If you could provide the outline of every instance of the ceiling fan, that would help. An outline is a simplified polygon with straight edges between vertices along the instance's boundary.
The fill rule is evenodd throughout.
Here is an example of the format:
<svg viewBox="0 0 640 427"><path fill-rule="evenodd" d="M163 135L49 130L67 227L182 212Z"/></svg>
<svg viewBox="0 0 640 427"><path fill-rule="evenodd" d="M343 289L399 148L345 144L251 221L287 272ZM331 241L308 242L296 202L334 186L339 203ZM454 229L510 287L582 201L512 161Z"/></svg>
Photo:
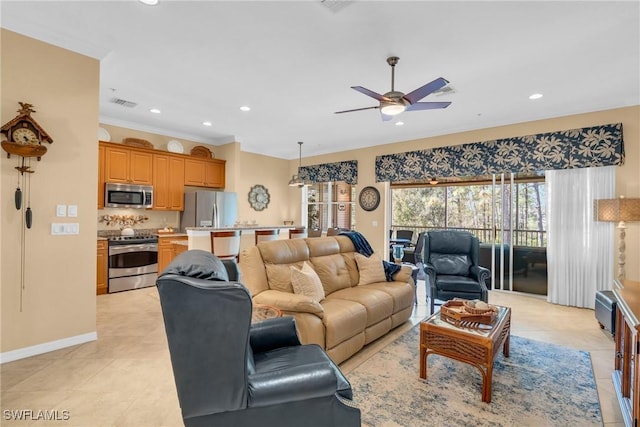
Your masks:
<svg viewBox="0 0 640 427"><path fill-rule="evenodd" d="M334 112L336 114L373 109L381 109L382 121L388 121L394 116L406 111L425 110L432 109L445 108L449 106L452 102L417 102L420 100L450 83L445 79L440 77L405 95L405 94L394 89L394 75L395 65L399 62L399 57L392 56L387 58L387 62L391 67L391 91L382 95L360 86L352 86L351 88L357 91L373 98L381 103L377 106L367 107Z"/></svg>

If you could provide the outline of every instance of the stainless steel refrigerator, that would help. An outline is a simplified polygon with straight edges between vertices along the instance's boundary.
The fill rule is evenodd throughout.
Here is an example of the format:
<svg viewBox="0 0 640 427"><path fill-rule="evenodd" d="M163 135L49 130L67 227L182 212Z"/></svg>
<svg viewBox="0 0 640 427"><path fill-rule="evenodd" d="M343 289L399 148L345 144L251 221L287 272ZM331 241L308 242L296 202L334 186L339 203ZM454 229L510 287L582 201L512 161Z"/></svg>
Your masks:
<svg viewBox="0 0 640 427"><path fill-rule="evenodd" d="M200 190L185 193L185 197L184 210L181 214L181 231L185 232L186 227L207 227L224 228L234 226L237 219L238 211L238 200L237 193L231 192Z"/></svg>

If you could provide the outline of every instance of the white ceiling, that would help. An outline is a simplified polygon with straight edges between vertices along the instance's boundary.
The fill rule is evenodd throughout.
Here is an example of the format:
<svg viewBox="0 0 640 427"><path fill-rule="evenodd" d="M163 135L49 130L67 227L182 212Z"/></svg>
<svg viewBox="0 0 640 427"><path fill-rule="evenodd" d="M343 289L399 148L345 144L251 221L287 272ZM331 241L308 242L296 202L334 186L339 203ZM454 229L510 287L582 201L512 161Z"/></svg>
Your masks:
<svg viewBox="0 0 640 427"><path fill-rule="evenodd" d="M100 59L100 121L106 123L213 144L239 140L243 150L292 160L298 157L297 141L304 141L303 156L339 151L525 121L640 104L640 1L481 2L381 1L330 2L340 6L332 10L320 1L162 1L156 6L146 6L136 1L1 1L0 21L4 28ZM390 90L391 71L385 60L391 55L400 56L395 78L395 89L407 93L440 76L450 81L455 93L429 96L422 101L452 101L447 109L405 112L392 121L382 122L378 109L337 115L335 111L378 105L377 101L349 88L358 84L381 94ZM108 102L115 97L139 104L131 109ZM527 97L538 91L545 96L533 102ZM149 113L151 106L163 110L159 116ZM241 105L251 106L251 112L239 111ZM211 128L201 125L206 120L213 122ZM405 126L394 125L400 119Z"/></svg>

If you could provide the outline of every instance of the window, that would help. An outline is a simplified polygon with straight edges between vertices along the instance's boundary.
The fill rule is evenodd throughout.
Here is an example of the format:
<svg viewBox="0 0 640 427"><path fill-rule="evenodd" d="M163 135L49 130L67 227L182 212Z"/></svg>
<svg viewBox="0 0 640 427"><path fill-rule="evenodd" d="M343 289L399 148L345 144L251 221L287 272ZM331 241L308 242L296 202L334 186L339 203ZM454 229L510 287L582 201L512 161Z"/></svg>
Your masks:
<svg viewBox="0 0 640 427"><path fill-rule="evenodd" d="M392 229L410 229L417 233L431 229L461 229L471 231L483 242L490 242L495 235L496 242L508 242L513 239L513 245L546 247L546 190L544 180L536 177L520 178L516 177L513 193L508 181L502 187L497 179L495 187L486 181L427 185L402 186L392 188ZM512 209L503 209L503 204L512 207Z"/></svg>
<svg viewBox="0 0 640 427"><path fill-rule="evenodd" d="M306 188L306 197L304 201L303 211L307 214L306 224L309 229L319 229L325 231L329 228L355 229L355 186L342 182L329 182L327 183L316 183Z"/></svg>

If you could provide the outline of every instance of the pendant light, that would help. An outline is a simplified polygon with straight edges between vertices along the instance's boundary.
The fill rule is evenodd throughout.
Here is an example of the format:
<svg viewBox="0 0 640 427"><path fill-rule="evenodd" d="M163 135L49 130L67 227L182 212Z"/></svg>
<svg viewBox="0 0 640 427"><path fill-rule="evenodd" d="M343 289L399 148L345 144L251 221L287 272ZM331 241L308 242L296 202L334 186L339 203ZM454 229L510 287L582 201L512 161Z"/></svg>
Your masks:
<svg viewBox="0 0 640 427"><path fill-rule="evenodd" d="M292 187L296 187L296 186L300 188L304 186L305 186L305 182L300 178L299 174L301 166L301 148L303 143L304 142L300 141L298 142L299 148L299 162L298 173L294 174L288 184L288 185Z"/></svg>

